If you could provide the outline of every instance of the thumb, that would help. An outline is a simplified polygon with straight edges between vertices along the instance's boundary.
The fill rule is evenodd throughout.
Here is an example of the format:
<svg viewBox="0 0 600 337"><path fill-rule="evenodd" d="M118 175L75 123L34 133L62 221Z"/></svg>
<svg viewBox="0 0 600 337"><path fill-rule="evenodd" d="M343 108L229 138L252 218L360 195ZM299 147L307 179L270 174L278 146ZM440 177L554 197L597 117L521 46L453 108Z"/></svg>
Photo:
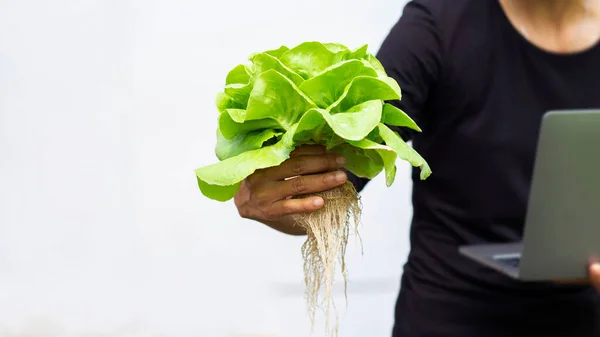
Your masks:
<svg viewBox="0 0 600 337"><path fill-rule="evenodd" d="M599 291L600 291L600 262L596 262L591 264L589 269L590 273L590 279L594 287Z"/></svg>

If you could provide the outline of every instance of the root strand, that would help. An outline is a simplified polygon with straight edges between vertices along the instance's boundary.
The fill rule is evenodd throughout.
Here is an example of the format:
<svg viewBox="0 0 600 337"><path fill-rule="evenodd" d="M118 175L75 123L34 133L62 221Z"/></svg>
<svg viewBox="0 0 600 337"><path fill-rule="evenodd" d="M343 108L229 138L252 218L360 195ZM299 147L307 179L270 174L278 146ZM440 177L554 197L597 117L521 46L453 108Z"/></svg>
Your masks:
<svg viewBox="0 0 600 337"><path fill-rule="evenodd" d="M339 262L344 283L344 295L347 303L347 267L345 261L346 250L351 227L359 240L358 232L361 210L360 200L357 192L351 183L347 182L346 184L331 190L315 194L323 198L325 202L323 207L317 211L299 215L295 217L296 223L307 231L307 239L302 248L302 254L304 261L304 271L308 309L313 329L316 311L319 307L325 311L325 334L337 336L338 326L338 317L334 299L332 295L332 290L337 264ZM330 310L333 306L336 316L336 321L332 331L330 331ZM324 285L324 295L321 301L318 295Z"/></svg>

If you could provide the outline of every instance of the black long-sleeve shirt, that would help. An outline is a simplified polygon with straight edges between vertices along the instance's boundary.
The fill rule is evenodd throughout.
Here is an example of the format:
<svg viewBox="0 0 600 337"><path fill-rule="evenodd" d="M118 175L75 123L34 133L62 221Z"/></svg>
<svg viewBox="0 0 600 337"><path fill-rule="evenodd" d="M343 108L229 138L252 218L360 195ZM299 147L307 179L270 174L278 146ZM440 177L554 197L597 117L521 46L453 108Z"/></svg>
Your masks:
<svg viewBox="0 0 600 337"><path fill-rule="evenodd" d="M488 242L507 242L521 240L541 117L546 111L558 109L600 108L600 44L577 54L557 54L545 51L530 43L512 26L497 0L417 0L408 3L399 21L386 38L377 56L390 76L397 80L404 92L399 106L413 117L422 129L422 133L400 132L430 164L433 174L425 181L420 181L418 168L413 171L413 216L410 234L411 250L404 270L400 294L397 304L394 337L476 337L506 336L577 337L600 336L599 317L595 302L595 293L587 287L537 283L520 283L459 256L458 245ZM350 177L357 187L362 190L367 180Z"/></svg>

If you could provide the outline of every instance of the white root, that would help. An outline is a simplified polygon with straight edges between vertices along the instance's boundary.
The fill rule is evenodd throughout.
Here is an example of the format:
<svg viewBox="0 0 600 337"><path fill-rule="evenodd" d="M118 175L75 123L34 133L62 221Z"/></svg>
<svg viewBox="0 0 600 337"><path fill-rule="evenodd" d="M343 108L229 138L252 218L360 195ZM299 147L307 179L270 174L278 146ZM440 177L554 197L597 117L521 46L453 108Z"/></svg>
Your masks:
<svg viewBox="0 0 600 337"><path fill-rule="evenodd" d="M323 198L325 202L322 208L314 212L299 215L295 216L296 224L307 230L307 239L302 248L302 254L304 261L304 271L308 309L313 329L316 311L319 307L325 311L325 335L337 336L338 328L338 317L334 299L332 295L332 289L338 261L340 263L341 271L344 281L344 294L347 301L347 268L345 262L346 249L351 228L357 235L361 211L360 198L353 185L349 182L334 189L314 194ZM330 310L333 306L336 316L336 321L332 330L330 330ZM319 298L319 293L324 285L324 295L321 301Z"/></svg>

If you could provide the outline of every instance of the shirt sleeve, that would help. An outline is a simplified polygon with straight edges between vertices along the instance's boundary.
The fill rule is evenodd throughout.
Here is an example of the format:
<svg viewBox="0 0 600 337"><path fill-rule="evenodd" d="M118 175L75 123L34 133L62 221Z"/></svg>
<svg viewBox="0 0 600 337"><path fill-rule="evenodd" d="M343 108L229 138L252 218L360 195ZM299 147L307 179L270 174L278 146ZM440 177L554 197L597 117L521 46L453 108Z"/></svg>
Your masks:
<svg viewBox="0 0 600 337"><path fill-rule="evenodd" d="M397 80L402 92L402 97L400 101L388 102L401 109L410 116L420 125L423 119L423 111L427 103L430 92L436 81L441 68L442 41L430 2L436 2L432 0L414 0L407 3L400 18L384 40L376 56L383 66L389 76ZM365 187L369 180L364 178L360 178L348 172L349 179L359 192ZM392 127L406 142L412 138L412 132L405 128Z"/></svg>

